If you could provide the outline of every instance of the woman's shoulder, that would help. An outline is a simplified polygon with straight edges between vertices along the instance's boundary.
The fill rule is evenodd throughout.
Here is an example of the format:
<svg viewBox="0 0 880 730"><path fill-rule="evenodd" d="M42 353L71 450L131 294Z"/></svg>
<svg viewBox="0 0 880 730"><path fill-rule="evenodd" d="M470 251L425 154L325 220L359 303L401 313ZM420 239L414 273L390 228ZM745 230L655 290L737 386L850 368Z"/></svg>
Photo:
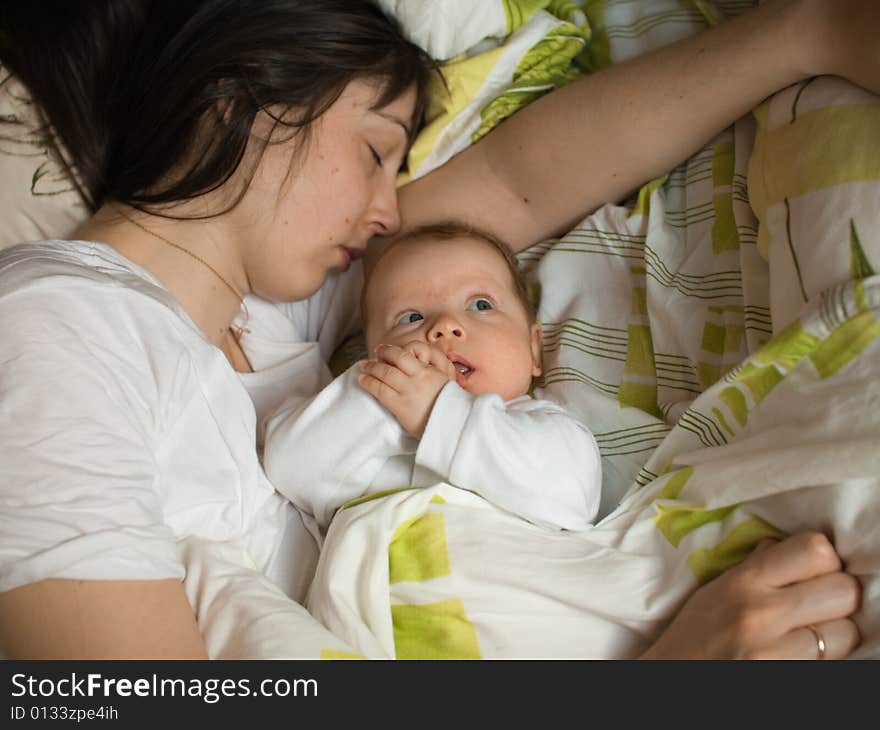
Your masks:
<svg viewBox="0 0 880 730"><path fill-rule="evenodd" d="M127 331L156 336L166 331L177 339L182 331L189 336L197 336L197 329L189 321L173 298L153 276L106 244L92 241L60 240L46 240L18 244L0 251L0 321L9 318L21 324L38 322L40 327L53 328L53 321L67 327L79 320L102 326L106 329L124 324ZM164 329L160 323L166 318L177 326Z"/></svg>
<svg viewBox="0 0 880 730"><path fill-rule="evenodd" d="M110 286L142 284L144 288L157 287L158 283L145 271L106 244L94 241L66 240L45 240L20 243L0 251L0 297L27 289L45 287L65 283L69 286L93 284L97 290L101 285Z"/></svg>

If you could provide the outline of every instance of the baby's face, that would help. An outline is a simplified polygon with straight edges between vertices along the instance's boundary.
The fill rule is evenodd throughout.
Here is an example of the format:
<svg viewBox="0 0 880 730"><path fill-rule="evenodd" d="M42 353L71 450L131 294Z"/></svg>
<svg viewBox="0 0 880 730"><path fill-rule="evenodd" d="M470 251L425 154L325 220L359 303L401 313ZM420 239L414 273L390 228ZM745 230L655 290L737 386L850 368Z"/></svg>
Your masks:
<svg viewBox="0 0 880 730"><path fill-rule="evenodd" d="M400 244L382 256L369 280L365 301L366 341L371 356L378 344L391 344L403 347L414 339L438 347L456 365L458 385L474 395L488 392L497 393L507 400L527 393L533 376L540 375L540 326L532 322L518 296L512 276L501 253L489 244L478 239L463 238L451 240L420 239Z"/></svg>

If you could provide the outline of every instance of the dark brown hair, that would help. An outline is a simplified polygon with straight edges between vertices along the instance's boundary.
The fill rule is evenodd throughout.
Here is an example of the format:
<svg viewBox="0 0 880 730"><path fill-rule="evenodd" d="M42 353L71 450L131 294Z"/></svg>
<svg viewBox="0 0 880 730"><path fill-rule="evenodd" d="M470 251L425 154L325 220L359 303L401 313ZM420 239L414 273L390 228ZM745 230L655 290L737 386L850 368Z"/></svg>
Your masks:
<svg viewBox="0 0 880 730"><path fill-rule="evenodd" d="M85 201L94 209L111 200L146 209L190 199L223 186L241 163L256 114L264 110L292 131L288 137L302 134L335 101L352 79L371 79L380 83L376 108L386 105L414 86L417 90L416 122L423 111L428 78L435 65L427 55L403 36L397 25L369 0L45 0L3 3L0 13L0 59L29 89L66 148Z"/></svg>
<svg viewBox="0 0 880 730"><path fill-rule="evenodd" d="M485 243L493 247L504 260L510 273L516 294L526 313L530 323L536 322L536 312L529 298L525 282L512 249L508 244L489 232L466 224L452 221L425 225L407 231L391 239L366 271L364 284L361 296L361 317L363 326L366 327L366 298L370 280L380 261L394 248L405 243L420 240L447 241L468 238Z"/></svg>

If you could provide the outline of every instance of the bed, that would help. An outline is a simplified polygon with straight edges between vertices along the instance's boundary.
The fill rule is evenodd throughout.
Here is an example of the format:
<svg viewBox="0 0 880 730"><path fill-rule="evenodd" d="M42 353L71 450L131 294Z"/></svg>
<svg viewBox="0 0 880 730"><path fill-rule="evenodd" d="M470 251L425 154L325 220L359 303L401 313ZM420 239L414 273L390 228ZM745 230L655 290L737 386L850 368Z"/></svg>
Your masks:
<svg viewBox="0 0 880 730"><path fill-rule="evenodd" d="M467 491L444 484L421 490L406 489L344 507L334 519L317 563L305 558L300 606L254 569L240 545L190 540L181 545L187 564L186 586L212 657L404 658L631 657L646 647L693 589L743 558L762 539L815 528L831 534L848 569L863 582L863 606L856 618L864 640L855 657L880 657L880 377L880 221L880 99L838 79L821 77L782 90L662 178L647 182L631 199L594 211L563 237L538 243L519 255L544 328L544 389L586 422L596 436L603 460L603 495L598 524L585 533L549 532L517 519ZM436 86L426 125L411 150L407 176L422 176L474 142L509 115L554 87L692 33L745 10L752 2L491 0L478 4L456 0L381 0L416 40L443 62L448 87ZM0 140L5 187L0 244L66 235L86 212L54 152L23 132ZM0 90L0 113L33 123L36 111L12 78ZM357 339L340 347L334 365L342 369L360 353Z"/></svg>

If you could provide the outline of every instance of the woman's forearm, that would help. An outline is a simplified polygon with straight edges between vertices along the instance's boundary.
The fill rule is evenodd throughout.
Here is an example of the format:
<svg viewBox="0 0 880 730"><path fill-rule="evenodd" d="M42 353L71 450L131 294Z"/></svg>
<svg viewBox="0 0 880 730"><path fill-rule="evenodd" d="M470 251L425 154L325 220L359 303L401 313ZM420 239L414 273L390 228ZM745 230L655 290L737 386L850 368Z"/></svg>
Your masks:
<svg viewBox="0 0 880 730"><path fill-rule="evenodd" d="M208 657L193 613L180 580L79 580L49 579L0 593L0 655L12 659L179 658L199 659Z"/></svg>

